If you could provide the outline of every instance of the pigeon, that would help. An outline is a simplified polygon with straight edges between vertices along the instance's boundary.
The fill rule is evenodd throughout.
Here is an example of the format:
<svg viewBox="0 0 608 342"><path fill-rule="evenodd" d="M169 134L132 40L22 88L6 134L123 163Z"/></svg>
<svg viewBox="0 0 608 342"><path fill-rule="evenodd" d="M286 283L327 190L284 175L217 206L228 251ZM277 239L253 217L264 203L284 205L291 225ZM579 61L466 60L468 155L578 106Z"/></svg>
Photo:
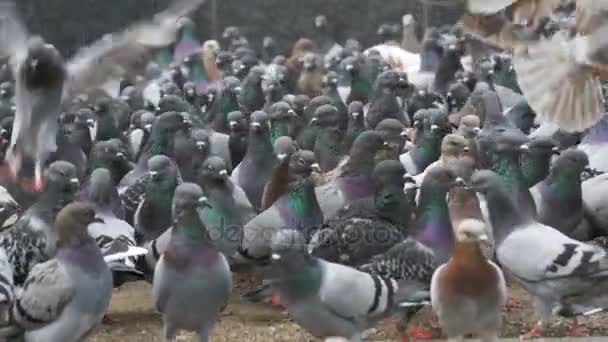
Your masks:
<svg viewBox="0 0 608 342"><path fill-rule="evenodd" d="M262 87L262 82L265 71L262 67L256 66L251 69L245 78L242 83L242 90L238 97L238 101L241 106L244 113L249 114L253 113L255 111L263 109L265 102L265 96Z"/></svg>
<svg viewBox="0 0 608 342"><path fill-rule="evenodd" d="M461 118L458 126L457 133L467 139L467 147L469 148L469 152L465 152L465 154L472 158L477 162L478 156L478 152L479 148L478 146L477 137L481 129L480 126L480 120L478 116L474 115L466 115Z"/></svg>
<svg viewBox="0 0 608 342"><path fill-rule="evenodd" d="M298 93L304 94L312 98L321 95L322 89L323 73L321 57L315 53L307 52L301 58L302 69L298 80L296 89Z"/></svg>
<svg viewBox="0 0 608 342"><path fill-rule="evenodd" d="M339 76L335 71L330 71L325 74L323 78L323 95L327 96L332 99L332 105L337 108L340 115L340 123L339 127L343 130L347 128L348 118L348 108L340 96L338 89L339 80Z"/></svg>
<svg viewBox="0 0 608 342"><path fill-rule="evenodd" d="M373 199L361 199L352 203L339 212L336 216L326 221L313 236L309 245L309 250L313 256L318 257L330 262L335 262L346 265L357 266L366 263L374 256L385 252L394 245L404 240L411 219L412 209L403 191L404 184L406 180L404 168L397 160L386 160L379 163L374 170L372 177L375 189Z"/></svg>
<svg viewBox="0 0 608 342"><path fill-rule="evenodd" d="M236 260L242 260L241 264L258 260L269 260L271 252L270 239L275 232L285 228L298 230L309 236L309 231L323 222L324 216L315 192L314 182L311 177L312 167L315 161L313 152L305 150L298 150L289 159L288 185L285 193L275 201L273 205L255 217L244 226L242 239Z"/></svg>
<svg viewBox="0 0 608 342"><path fill-rule="evenodd" d="M113 115L112 100L108 98L99 98L94 105L94 110L96 121L96 127L95 136L90 137L94 140L103 141L120 137L120 133L116 119Z"/></svg>
<svg viewBox="0 0 608 342"><path fill-rule="evenodd" d="M236 167L243 159L247 150L249 126L247 117L241 111L236 111L228 114L228 121L230 129L229 138L229 146L232 166Z"/></svg>
<svg viewBox="0 0 608 342"><path fill-rule="evenodd" d="M585 218L591 223L597 234L602 236L606 236L608 224L608 208L606 208L606 203L603 199L604 189L606 189L608 174L604 173L596 176L584 181L581 186L582 192L583 207L585 210Z"/></svg>
<svg viewBox="0 0 608 342"><path fill-rule="evenodd" d="M13 268L13 276L15 285L22 285L34 265L46 261L55 255L56 251L55 243L57 238L57 232L53 225L58 212L75 199L78 191L79 185L75 167L67 162L59 161L51 164L45 172L44 191L33 205L27 209L14 226L0 234L0 246L6 253Z"/></svg>
<svg viewBox="0 0 608 342"><path fill-rule="evenodd" d="M298 116L288 103L281 101L279 101L270 106L269 111L270 120L271 128L270 141L274 146L276 139L282 136L288 136L294 129L292 128L295 116Z"/></svg>
<svg viewBox="0 0 608 342"><path fill-rule="evenodd" d="M413 53L420 53L421 48L421 44L419 43L417 35L416 36L417 24L418 24L413 15L408 13L402 17L402 23L403 31L402 36L401 47L407 51Z"/></svg>
<svg viewBox="0 0 608 342"><path fill-rule="evenodd" d="M154 121L155 121L155 115L150 111L140 111L134 112L131 118L131 122L129 131L127 135L130 154L133 160L138 160L143 148L150 137Z"/></svg>
<svg viewBox="0 0 608 342"><path fill-rule="evenodd" d="M198 210L206 204L202 189L194 183L183 183L176 189L172 207L173 225L168 245L155 268L152 293L155 306L162 316L163 322L163 336L166 341L174 341L179 330L193 331L197 334L199 341L209 341L215 324L223 308L227 305L232 288L232 275L226 258L215 246L198 214Z"/></svg>
<svg viewBox="0 0 608 342"><path fill-rule="evenodd" d="M16 324L26 330L23 340L32 342L39 341L82 341L100 324L103 316L109 306L112 290L112 276L94 240L87 232L87 226L96 221L95 210L79 201L68 205L58 213L55 223L57 234L57 253L55 257L33 267L22 287L18 289L15 295L15 304L12 311L12 317Z"/></svg>
<svg viewBox="0 0 608 342"><path fill-rule="evenodd" d="M72 129L68 132L63 133L68 133L68 141L72 144L80 148L85 155L90 155L96 132L91 132L96 124L96 120L94 118L94 114L88 109L80 109L75 115Z"/></svg>
<svg viewBox="0 0 608 342"><path fill-rule="evenodd" d="M10 62L16 81L16 115L11 142L6 158L14 175L18 175L24 162L33 160L35 185L39 189L42 185L42 168L50 153L56 149L55 137L61 102L70 101L75 92L82 92L100 85L109 79L116 76L120 77L124 71L138 66L139 60L155 48L169 45L174 41L177 29L175 19L186 15L200 6L204 0L188 0L175 3L168 10L157 15L153 21L138 24L123 32L107 35L91 46L79 50L73 58L66 62L54 46L46 43L40 36L30 37L20 20L14 3L7 1L2 3L4 38L0 44L0 49L10 56ZM33 138L24 134L33 134Z"/></svg>
<svg viewBox="0 0 608 342"><path fill-rule="evenodd" d="M276 276L272 281L272 287L276 289L290 316L293 320L314 336L321 338L340 337L353 342L361 342L363 331L392 313L402 298L414 297L418 296L417 285L401 288L395 280L382 278L345 266L329 262L310 256L306 249L305 240L301 233L293 230L283 230L272 238L272 269ZM310 286L298 286L305 283Z"/></svg>
<svg viewBox="0 0 608 342"><path fill-rule="evenodd" d="M608 116L604 116L598 122L587 131L579 145L575 148L582 150L588 155L590 167L599 171L606 172L608 171L608 163L606 163L604 156L608 140L606 138L606 134L608 127Z"/></svg>
<svg viewBox="0 0 608 342"><path fill-rule="evenodd" d="M341 144L343 136L342 131L339 126L340 115L336 107L332 105L323 105L316 109L315 115L309 124L318 126L313 151L322 171L327 172L332 170L337 167L342 157Z"/></svg>
<svg viewBox="0 0 608 342"><path fill-rule="evenodd" d="M456 72L464 69L461 62L461 58L464 53L464 47L461 41L455 41L447 44L443 55L440 61L433 81L432 90L442 95L446 96L450 84L456 81L455 76Z"/></svg>
<svg viewBox="0 0 608 342"><path fill-rule="evenodd" d="M119 287L129 281L143 280L143 274L135 269L135 263L130 259L146 254L147 250L136 246L134 228L115 214L113 209L116 205L120 205L120 200L117 192L112 184L111 173L106 169L100 168L93 171L89 179L88 196L81 196L81 201L83 200L95 210L96 216L104 222L93 222L88 227L89 234L97 243L106 261L111 260L108 264L113 274L114 287Z"/></svg>
<svg viewBox="0 0 608 342"><path fill-rule="evenodd" d="M348 113L349 117L346 131L345 136L343 140L343 151L348 151L351 147L356 138L365 130L364 115L363 104L358 101L354 101L349 104Z"/></svg>
<svg viewBox="0 0 608 342"><path fill-rule="evenodd" d="M251 115L249 134L248 150L243 160L234 170L231 176L231 180L245 191L249 200L255 208L260 208L265 184L269 179L276 163L276 159L270 139L270 127L268 115L264 112L258 111Z"/></svg>
<svg viewBox="0 0 608 342"><path fill-rule="evenodd" d="M503 269L517 281L534 297L540 320L524 337L532 337L541 335L545 324L562 305L563 299L573 299L588 292L605 291L606 273L605 274L606 252L603 248L572 239L553 228L535 221L533 217L518 209L512 197L508 195L507 185L493 171L483 170L473 175L470 184L471 188L483 197L487 203L489 218L496 244L496 259ZM571 333L575 334L579 326L576 321Z"/></svg>
<svg viewBox="0 0 608 342"><path fill-rule="evenodd" d="M552 159L555 155L559 154L559 150L551 138L540 138L532 139L529 143L524 145L520 161L521 169L523 174L525 185L530 188L547 177Z"/></svg>
<svg viewBox="0 0 608 342"><path fill-rule="evenodd" d="M227 173L225 161L218 157L209 157L202 165L197 180L209 202L210 207L201 208L199 215L216 247L227 257L233 256L239 246L243 228L247 222L254 218L256 214L244 191L230 180Z"/></svg>
<svg viewBox="0 0 608 342"><path fill-rule="evenodd" d="M349 104L354 101L358 101L364 104L368 103L373 91L373 86L375 78L370 76L369 65L366 64L363 56L351 56L343 60L341 64L345 74L350 78L350 90L346 98L346 103Z"/></svg>
<svg viewBox="0 0 608 342"><path fill-rule="evenodd" d="M314 123L319 120L318 116L325 112L317 110L324 105L330 105L333 107L331 98L324 96L319 96L312 99L306 107L304 114L304 119L308 126L302 130L297 138L298 144L302 149L314 150L314 147L319 129L319 126ZM339 121L339 118L336 114L335 121Z"/></svg>
<svg viewBox="0 0 608 342"><path fill-rule="evenodd" d="M417 91L412 94L407 102L407 111L412 123L416 120L413 118L415 114L424 109L437 108L443 106L444 100L441 95L435 92L432 92L422 89Z"/></svg>
<svg viewBox="0 0 608 342"><path fill-rule="evenodd" d="M138 205L134 214L134 227L139 235L138 240L139 243L152 240L161 235L171 224L170 218L171 202L175 190L181 181L177 167L172 160L163 155L158 155L149 159L148 164L149 173L147 177L142 180L143 191L138 201Z"/></svg>
<svg viewBox="0 0 608 342"><path fill-rule="evenodd" d="M178 63L183 61L186 57L197 51L201 48L201 44L195 37L195 30L196 28L194 22L190 18L184 17L179 19L178 25L179 27L179 35L180 37L178 43L177 41L173 52L174 58L174 62Z"/></svg>
<svg viewBox="0 0 608 342"><path fill-rule="evenodd" d="M112 178L112 185L117 186L122 178L129 172L132 170L134 165L129 160L127 147L120 139L112 139L105 141L101 141L94 144L88 161L89 165L88 167L89 173L98 168L102 167L107 169L111 172Z"/></svg>
<svg viewBox="0 0 608 342"><path fill-rule="evenodd" d="M346 205L357 199L373 195L373 188L371 180L371 176L375 165L376 157L383 151L389 148L378 133L373 131L365 131L356 138L349 152L349 158L345 165L342 166L340 172L336 178L326 184L316 188L316 196L320 206L323 211L323 216L326 220L332 217L342 208Z"/></svg>
<svg viewBox="0 0 608 342"><path fill-rule="evenodd" d="M430 164L421 174L414 176L417 185L421 185L427 172L434 167L438 165L442 165L447 166L451 161L456 160L462 157L465 153L469 151L468 143L465 138L457 134L447 134L443 139L441 145L441 154L438 160Z"/></svg>
<svg viewBox="0 0 608 342"><path fill-rule="evenodd" d="M476 220L463 220L456 229L456 242L453 255L447 263L442 265L434 272L431 284L431 300L433 308L437 315L440 326L449 339L460 339L469 334L478 334L483 342L498 341L502 320L502 310L505 306L507 299L507 291L505 278L501 269L491 261L487 260L482 253L480 244L488 239L484 223Z"/></svg>
<svg viewBox="0 0 608 342"><path fill-rule="evenodd" d="M388 70L379 75L374 85L374 93L370 103L369 108L365 116L366 126L371 129L375 128L379 122L387 118L394 118L400 121L405 125L409 126L409 120L404 115L396 93L398 89L403 84L407 84L407 79L396 71Z"/></svg>
<svg viewBox="0 0 608 342"><path fill-rule="evenodd" d="M421 45L420 50L421 60L419 70L414 72L408 73L408 79L418 90L431 91L436 72L443 52L443 48L435 38L427 35ZM413 18L410 14L411 20L415 20Z"/></svg>
<svg viewBox="0 0 608 342"><path fill-rule="evenodd" d="M289 181L289 167L291 156L299 149L291 137L283 136L277 139L274 144L274 151L279 162L274 169L271 178L265 186L262 202L262 210L268 209L281 196L286 192ZM318 164L312 164L313 171L319 171L314 168L319 168Z"/></svg>
<svg viewBox="0 0 608 342"><path fill-rule="evenodd" d="M428 166L439 158L441 153L441 146L442 140L446 134L450 132L451 128L448 121L447 116L444 112L436 109L431 109L418 112L414 117L414 127L421 127L420 132L416 137L416 146L411 150L401 155L399 159L404 165L408 174L414 176L423 172Z"/></svg>
<svg viewBox="0 0 608 342"><path fill-rule="evenodd" d="M227 118L229 113L240 109L237 98L238 95L241 91L240 81L235 77L229 76L223 79L223 87L220 92L216 107L210 113L211 117L206 118L210 121L210 127L214 130L221 133L229 133L229 124Z"/></svg>
<svg viewBox="0 0 608 342"><path fill-rule="evenodd" d="M607 63L605 38L607 29L605 15L608 5L605 1L594 1L590 2L576 1L576 36L570 38L569 32L559 31L549 39L531 43L522 48L515 50L513 61L521 89L528 102L538 115L540 120L556 123L566 131L580 131L589 127L598 121L604 114L603 100L598 76L605 77L605 67ZM560 3L556 0L546 0L541 3ZM572 73L576 73L576 79L571 77Z"/></svg>
<svg viewBox="0 0 608 342"><path fill-rule="evenodd" d="M564 151L556 160L551 167L551 171L547 178L530 189L536 205L538 214L538 221L553 228L570 237L580 241L589 241L592 237L591 227L584 217L584 206L582 198L581 176L588 164L589 160L584 152L575 149Z"/></svg>
<svg viewBox="0 0 608 342"><path fill-rule="evenodd" d="M393 149L394 155L390 155L393 159L397 159L401 152L403 150L408 139L407 134L407 128L400 121L395 119L390 118L382 120L376 127L375 131L379 132L383 138L389 145Z"/></svg>
<svg viewBox="0 0 608 342"><path fill-rule="evenodd" d="M525 99L522 99L505 114L509 119L512 122L525 134L529 135L532 129L535 125L536 113L530 107Z"/></svg>
<svg viewBox="0 0 608 342"><path fill-rule="evenodd" d="M183 180L187 182L194 182L198 171L204 161L209 157L210 151L210 131L202 129L194 129L189 136L182 133L175 135L174 140L174 160L179 169L179 172Z"/></svg>

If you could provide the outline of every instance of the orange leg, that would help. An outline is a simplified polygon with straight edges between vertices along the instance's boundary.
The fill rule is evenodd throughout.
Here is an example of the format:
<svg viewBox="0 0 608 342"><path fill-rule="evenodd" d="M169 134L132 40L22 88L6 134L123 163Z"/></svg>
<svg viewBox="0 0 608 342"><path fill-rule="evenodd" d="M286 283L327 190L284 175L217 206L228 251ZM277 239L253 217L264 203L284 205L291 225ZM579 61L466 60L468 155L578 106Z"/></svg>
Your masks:
<svg viewBox="0 0 608 342"><path fill-rule="evenodd" d="M572 325L569 331L569 336L572 337L588 337L589 333L588 329L585 324L580 323L576 317L575 317Z"/></svg>
<svg viewBox="0 0 608 342"><path fill-rule="evenodd" d="M544 331L544 325L542 321L538 321L532 328L532 329L523 335L520 335L520 341L543 337L542 336L542 335Z"/></svg>

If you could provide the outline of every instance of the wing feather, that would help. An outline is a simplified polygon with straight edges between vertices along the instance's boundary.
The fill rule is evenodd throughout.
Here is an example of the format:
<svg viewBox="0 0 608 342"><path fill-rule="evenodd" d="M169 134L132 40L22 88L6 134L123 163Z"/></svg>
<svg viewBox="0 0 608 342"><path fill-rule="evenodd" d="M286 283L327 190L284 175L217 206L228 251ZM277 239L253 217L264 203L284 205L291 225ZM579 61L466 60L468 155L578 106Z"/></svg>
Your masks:
<svg viewBox="0 0 608 342"><path fill-rule="evenodd" d="M70 98L77 93L100 87L110 79L120 77L128 73L138 70L142 73L151 54L155 49L167 46L175 41L179 27L179 19L191 13L203 4L205 0L180 0L174 2L169 9L156 15L152 21L139 23L132 26L125 31L107 35L91 45L80 50L76 54L69 62L67 67L69 79L65 89L64 98Z"/></svg>

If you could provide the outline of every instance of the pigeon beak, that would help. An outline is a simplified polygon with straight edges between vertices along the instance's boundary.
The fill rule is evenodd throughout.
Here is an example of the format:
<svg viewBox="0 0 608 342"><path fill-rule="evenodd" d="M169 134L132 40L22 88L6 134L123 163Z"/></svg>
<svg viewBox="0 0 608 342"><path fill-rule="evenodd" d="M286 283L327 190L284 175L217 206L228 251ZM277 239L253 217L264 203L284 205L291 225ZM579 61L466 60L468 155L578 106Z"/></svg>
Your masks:
<svg viewBox="0 0 608 342"><path fill-rule="evenodd" d="M313 163L311 166L311 170L314 172L318 173L322 172L322 170L319 165L318 163Z"/></svg>
<svg viewBox="0 0 608 342"><path fill-rule="evenodd" d="M473 130L476 134L480 133L481 129L480 127L474 127Z"/></svg>
<svg viewBox="0 0 608 342"><path fill-rule="evenodd" d="M144 129L149 132L151 131L152 125L153 124L146 124L145 126L144 124Z"/></svg>
<svg viewBox="0 0 608 342"><path fill-rule="evenodd" d="M36 69L39 63L38 59L34 59L30 62L30 66L32 69Z"/></svg>
<svg viewBox="0 0 608 342"><path fill-rule="evenodd" d="M277 157L281 162L285 160L287 156L287 154L283 153L279 154L278 153Z"/></svg>
<svg viewBox="0 0 608 342"><path fill-rule="evenodd" d="M7 91L3 89L1 90L0 91L0 95L4 95L8 92Z"/></svg>
<svg viewBox="0 0 608 342"><path fill-rule="evenodd" d="M489 238L487 234L483 234L478 237L478 238L480 242L488 242L489 240Z"/></svg>
<svg viewBox="0 0 608 342"><path fill-rule="evenodd" d="M471 151L470 150L468 146L466 146L463 148L463 152L467 153Z"/></svg>
<svg viewBox="0 0 608 342"><path fill-rule="evenodd" d="M408 132L407 130L403 130L400 134L401 137L408 137Z"/></svg>
<svg viewBox="0 0 608 342"><path fill-rule="evenodd" d="M94 127L95 123L95 120L93 119L87 119L87 121L86 121L88 126L90 127Z"/></svg>
<svg viewBox="0 0 608 342"><path fill-rule="evenodd" d="M350 64L348 65L346 65L345 69L348 71L352 71L354 68L354 66Z"/></svg>
<svg viewBox="0 0 608 342"><path fill-rule="evenodd" d="M190 89L186 91L187 95L192 96L194 95L194 90L192 89Z"/></svg>
<svg viewBox="0 0 608 342"><path fill-rule="evenodd" d="M198 199L198 203L199 207L205 208L204 207L212 208L212 207L209 202L207 197L205 196L203 196Z"/></svg>
<svg viewBox="0 0 608 342"><path fill-rule="evenodd" d="M424 90L419 90L418 95L420 96L424 96L426 95L426 91Z"/></svg>
<svg viewBox="0 0 608 342"><path fill-rule="evenodd" d="M275 261L277 261L281 259L281 256L279 254L275 253L274 252L271 256L271 259Z"/></svg>
<svg viewBox="0 0 608 342"><path fill-rule="evenodd" d="M295 116L297 116L296 112L292 109L289 109L287 113L290 115Z"/></svg>
<svg viewBox="0 0 608 342"><path fill-rule="evenodd" d="M230 128L234 129L237 125L237 122L235 121L230 121L229 124Z"/></svg>
<svg viewBox="0 0 608 342"><path fill-rule="evenodd" d="M219 175L223 177L227 177L228 175L227 170L225 169L223 169L219 171L218 174Z"/></svg>
<svg viewBox="0 0 608 342"><path fill-rule="evenodd" d="M252 124L251 122L251 127L256 131L260 131L261 129L261 124L258 122L253 122Z"/></svg>
<svg viewBox="0 0 608 342"><path fill-rule="evenodd" d="M520 146L520 150L523 151L529 151L529 145L525 144L524 144Z"/></svg>
<svg viewBox="0 0 608 342"><path fill-rule="evenodd" d="M207 143L203 141L199 141L197 143L196 141L196 146L199 150L203 151L202 150L206 149Z"/></svg>
<svg viewBox="0 0 608 342"><path fill-rule="evenodd" d="M309 126L315 125L318 121L318 119L316 118L312 118L310 121Z"/></svg>
<svg viewBox="0 0 608 342"><path fill-rule="evenodd" d="M240 94L242 90L242 88L240 87L235 87L234 89L234 93L236 94Z"/></svg>
<svg viewBox="0 0 608 342"><path fill-rule="evenodd" d="M126 160L126 156L123 152L119 152L115 154L116 157L124 160L125 158Z"/></svg>
<svg viewBox="0 0 608 342"><path fill-rule="evenodd" d="M78 178L71 178L69 182L70 182L71 185L79 185L80 182L79 182Z"/></svg>
<svg viewBox="0 0 608 342"><path fill-rule="evenodd" d="M431 131L433 132L437 132L439 130L439 126L434 124L434 125L431 126Z"/></svg>
<svg viewBox="0 0 608 342"><path fill-rule="evenodd" d="M454 187L458 186L462 187L466 187L467 184L466 183L464 179L460 177L458 177L454 180L453 185Z"/></svg>
<svg viewBox="0 0 608 342"><path fill-rule="evenodd" d="M559 147L556 146L552 148L552 154L555 155L559 155L560 153Z"/></svg>
<svg viewBox="0 0 608 342"><path fill-rule="evenodd" d="M594 171L590 166L586 166L584 169L584 172L593 174L594 172Z"/></svg>
<svg viewBox="0 0 608 342"><path fill-rule="evenodd" d="M152 179L156 179L158 176L159 175L157 171L149 171L148 175L149 173L149 175Z"/></svg>
<svg viewBox="0 0 608 342"><path fill-rule="evenodd" d="M98 223L105 224L105 220L104 222L103 218L99 217L95 217L91 223Z"/></svg>

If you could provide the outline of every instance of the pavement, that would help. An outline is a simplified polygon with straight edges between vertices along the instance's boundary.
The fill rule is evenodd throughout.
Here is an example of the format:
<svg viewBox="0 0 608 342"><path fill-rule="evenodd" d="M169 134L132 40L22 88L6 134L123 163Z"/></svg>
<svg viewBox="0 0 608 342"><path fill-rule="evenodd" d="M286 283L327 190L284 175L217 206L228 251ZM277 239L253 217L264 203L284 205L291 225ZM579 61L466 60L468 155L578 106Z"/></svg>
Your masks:
<svg viewBox="0 0 608 342"><path fill-rule="evenodd" d="M530 340L527 341L534 342L608 342L608 337L586 337L582 338L542 338ZM505 342L519 342L519 339L515 338L503 338L498 341ZM447 339L442 339L440 340L424 340L427 342L445 342ZM478 339L466 339L463 341L476 341L474 342L481 341Z"/></svg>

